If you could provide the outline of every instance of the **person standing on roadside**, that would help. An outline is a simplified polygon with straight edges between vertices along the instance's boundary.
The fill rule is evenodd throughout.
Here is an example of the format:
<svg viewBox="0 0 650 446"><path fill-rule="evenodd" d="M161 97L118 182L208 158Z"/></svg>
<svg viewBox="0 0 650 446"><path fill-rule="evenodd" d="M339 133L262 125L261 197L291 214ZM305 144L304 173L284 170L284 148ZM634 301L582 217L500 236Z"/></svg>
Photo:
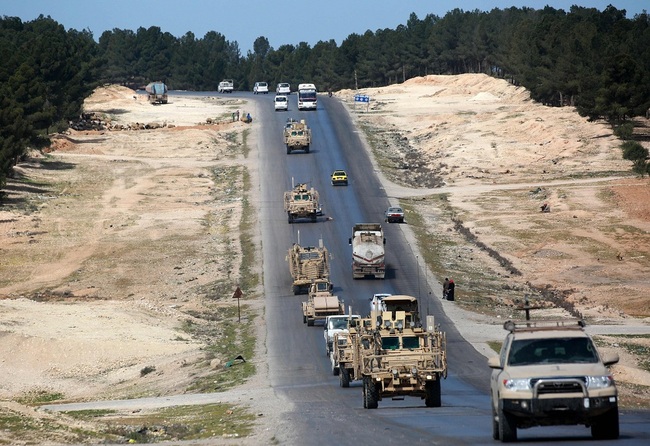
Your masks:
<svg viewBox="0 0 650 446"><path fill-rule="evenodd" d="M443 299L447 299L447 297L449 286L449 280L447 277L444 279L443 286L443 292L442 297Z"/></svg>
<svg viewBox="0 0 650 446"><path fill-rule="evenodd" d="M452 301L454 301L455 285L455 284L452 278L449 281L447 293L447 300Z"/></svg>

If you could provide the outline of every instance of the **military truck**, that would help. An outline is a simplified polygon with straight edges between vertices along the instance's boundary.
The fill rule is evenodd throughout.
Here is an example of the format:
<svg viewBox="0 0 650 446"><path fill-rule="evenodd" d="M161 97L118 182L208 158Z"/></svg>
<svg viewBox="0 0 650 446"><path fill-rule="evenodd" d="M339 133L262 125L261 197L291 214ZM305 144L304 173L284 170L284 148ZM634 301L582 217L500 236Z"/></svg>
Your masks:
<svg viewBox="0 0 650 446"><path fill-rule="evenodd" d="M305 153L309 153L311 141L311 130L307 125L305 120L296 121L291 119L289 119L285 125L284 130L284 140L286 147L286 153L290 155L293 151L300 150L304 150Z"/></svg>
<svg viewBox="0 0 650 446"><path fill-rule="evenodd" d="M302 183L297 185L291 190L284 193L284 209L287 213L288 223L291 224L298 219L309 219L313 222L317 222L317 217L320 209L319 202L319 193L313 187L308 189L306 184Z"/></svg>
<svg viewBox="0 0 650 446"><path fill-rule="evenodd" d="M426 316L426 327L422 326L419 320L417 298L405 295L386 296L382 301L387 310L372 310L370 318L359 320L356 325L351 327L343 344L348 345L336 353L337 357L341 387L348 387L351 381L363 381L363 404L365 409L375 409L383 398L402 399L406 396L424 398L426 407L441 407L441 380L447 376L446 334L436 326L433 316Z"/></svg>
<svg viewBox="0 0 650 446"><path fill-rule="evenodd" d="M330 281L324 277L313 281L310 286L308 294L308 301L302 302L303 322L309 326L313 326L316 320L324 320L327 316L334 315L341 315L345 313L343 302L339 300L338 296L332 294L333 287Z"/></svg>
<svg viewBox="0 0 650 446"><path fill-rule="evenodd" d="M168 90L166 85L162 82L150 82L145 88L145 90L148 94L148 101L153 104L168 104Z"/></svg>
<svg viewBox="0 0 650 446"><path fill-rule="evenodd" d="M320 279L329 279L329 255L328 251L323 245L320 239L318 247L310 246L304 247L294 243L288 252L287 259L291 276L293 280L292 286L294 295L305 294L313 282Z"/></svg>
<svg viewBox="0 0 650 446"><path fill-rule="evenodd" d="M352 236L349 240L349 244L352 245L352 270L354 279L358 279L366 277L372 277L380 279L385 279L385 255L384 246L386 242L381 225L377 223L360 223L353 226Z"/></svg>

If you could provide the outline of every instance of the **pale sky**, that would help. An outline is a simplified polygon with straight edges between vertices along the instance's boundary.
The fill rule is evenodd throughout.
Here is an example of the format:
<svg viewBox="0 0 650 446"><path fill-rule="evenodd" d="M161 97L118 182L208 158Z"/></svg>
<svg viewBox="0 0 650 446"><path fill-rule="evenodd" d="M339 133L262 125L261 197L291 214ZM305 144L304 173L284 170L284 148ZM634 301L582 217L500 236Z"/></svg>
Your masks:
<svg viewBox="0 0 650 446"><path fill-rule="evenodd" d="M573 4L603 10L610 4L619 9L625 9L629 19L649 8L645 0L466 0L461 2L450 0L242 0L107 0L0 0L0 16L19 17L23 22L32 21L40 15L49 16L67 29L90 30L97 40L104 31L117 28L135 31L141 27L159 26L162 31L179 37L190 31L199 39L210 31L215 31L225 36L226 40L238 42L242 55L251 50L256 37L265 36L274 49L286 44L296 45L305 41L312 47L319 41L335 40L338 46L352 33L360 34L385 28L394 29L401 24L405 25L412 11L422 20L428 13L443 17L448 11L458 8L467 11L529 7L542 10L546 5L568 11Z"/></svg>

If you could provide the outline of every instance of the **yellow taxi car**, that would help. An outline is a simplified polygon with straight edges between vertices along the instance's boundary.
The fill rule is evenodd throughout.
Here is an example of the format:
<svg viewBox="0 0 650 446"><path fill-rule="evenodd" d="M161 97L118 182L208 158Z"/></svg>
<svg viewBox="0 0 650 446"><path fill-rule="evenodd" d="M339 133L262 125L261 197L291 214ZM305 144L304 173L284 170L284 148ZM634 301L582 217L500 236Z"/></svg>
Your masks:
<svg viewBox="0 0 650 446"><path fill-rule="evenodd" d="M348 184L348 178L347 173L343 170L336 170L332 173L331 178L331 184L335 186L338 185L342 185L347 186Z"/></svg>

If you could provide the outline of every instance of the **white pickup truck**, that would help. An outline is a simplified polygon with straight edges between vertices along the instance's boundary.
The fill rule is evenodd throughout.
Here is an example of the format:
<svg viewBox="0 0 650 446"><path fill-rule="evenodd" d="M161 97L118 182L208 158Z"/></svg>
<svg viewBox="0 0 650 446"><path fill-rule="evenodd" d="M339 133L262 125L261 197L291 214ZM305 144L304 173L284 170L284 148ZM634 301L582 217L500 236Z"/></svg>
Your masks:
<svg viewBox="0 0 650 446"><path fill-rule="evenodd" d="M350 320L355 319L360 319L360 315L334 315L326 316L324 327L324 337L327 357L329 357L333 347L333 343L334 335L337 333L347 332L350 324Z"/></svg>
<svg viewBox="0 0 650 446"><path fill-rule="evenodd" d="M222 81L221 81L218 86L218 92L221 93L232 93L234 89L234 81L231 79L227 79Z"/></svg>

